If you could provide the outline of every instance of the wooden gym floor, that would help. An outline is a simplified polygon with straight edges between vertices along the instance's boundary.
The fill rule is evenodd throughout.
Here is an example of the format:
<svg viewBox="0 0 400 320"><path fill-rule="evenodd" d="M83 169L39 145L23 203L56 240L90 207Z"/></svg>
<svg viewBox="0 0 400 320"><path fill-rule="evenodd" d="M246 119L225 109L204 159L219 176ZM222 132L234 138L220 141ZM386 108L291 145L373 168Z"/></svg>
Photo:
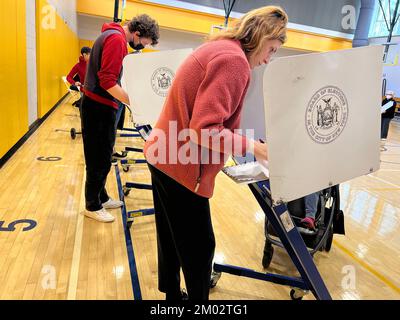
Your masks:
<svg viewBox="0 0 400 320"><path fill-rule="evenodd" d="M67 98L4 166L0 170L0 299L134 299L121 210L112 210L117 219L111 224L103 224L86 218L80 214L84 208L83 186L84 178L84 162L81 135L72 141L68 131L73 127L80 128L78 113ZM317 253L314 259L333 299L400 299L400 147L400 124L392 120L388 139L381 153L381 169L376 173L341 184L341 204L345 214L346 236L335 235L332 250L328 253ZM247 187L236 185L220 173L211 206L213 222L217 243L215 260L260 271L292 275L298 274L284 249L276 249L270 268L264 271L261 262L264 240L264 215ZM130 232L132 239L140 291L143 299L164 299L157 289L157 266L154 216L136 217ZM289 299L289 288L257 280L223 274L217 285L210 293L210 299ZM125 198L128 211L152 206L151 191L133 191ZM122 181L149 182L149 175L145 165L134 165L127 174L121 171ZM132 138L118 138L116 148L122 151L124 146L143 146L142 141ZM118 197L115 171L113 167L107 180L109 192L114 198ZM38 223L31 230L23 231L30 223L12 224L24 218ZM39 157L60 157L60 161L37 161ZM303 299L314 299L311 293Z"/></svg>

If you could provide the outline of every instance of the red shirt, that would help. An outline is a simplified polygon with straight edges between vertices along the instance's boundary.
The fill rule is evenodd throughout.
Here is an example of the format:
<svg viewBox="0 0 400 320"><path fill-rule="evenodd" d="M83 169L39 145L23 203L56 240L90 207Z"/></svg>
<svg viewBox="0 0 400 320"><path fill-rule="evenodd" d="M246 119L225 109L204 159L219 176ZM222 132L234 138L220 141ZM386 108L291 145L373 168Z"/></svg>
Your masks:
<svg viewBox="0 0 400 320"><path fill-rule="evenodd" d="M148 162L190 190L201 196L209 198L212 196L215 182L215 177L224 165L227 158L232 152L224 149L224 142L231 146L234 141L239 148L233 150L234 155L244 155L246 151L247 139L241 135L235 134L233 130L239 128L243 102L249 85L251 72L249 63L239 41L227 40L219 40L205 43L192 53L178 69L167 97L161 114L145 145L145 156ZM179 151L187 142L196 144L198 151L198 163L183 163L170 161L170 148ZM197 137L201 137L200 130L205 129L215 129L217 133L212 139L221 141L219 146L201 143L202 146L190 136L184 141L177 137L180 131L185 128L197 133ZM157 137L161 131L165 133L167 139L160 144L165 144L165 158L167 163L155 163L155 157L161 156L156 150ZM221 160L217 163L204 164L204 158L206 154L210 160L213 156ZM169 121L177 121L177 133L170 132Z"/></svg>
<svg viewBox="0 0 400 320"><path fill-rule="evenodd" d="M101 35L95 42L93 46L89 63L89 73L91 68L96 71L87 76L87 85L85 85L85 95L98 102L112 107L118 109L117 102L108 93L102 94L91 88L98 86L105 91L111 88L117 84L122 70L122 65L124 57L128 54L126 38L124 30L118 23L105 23L102 28L102 33L108 30L115 30L117 32L107 36Z"/></svg>
<svg viewBox="0 0 400 320"><path fill-rule="evenodd" d="M86 71L87 64L83 56L80 56L79 58L79 62L73 67L67 76L67 80L71 85L75 84L75 80L72 78L74 78L76 74L78 74L81 84L84 84L85 79Z"/></svg>

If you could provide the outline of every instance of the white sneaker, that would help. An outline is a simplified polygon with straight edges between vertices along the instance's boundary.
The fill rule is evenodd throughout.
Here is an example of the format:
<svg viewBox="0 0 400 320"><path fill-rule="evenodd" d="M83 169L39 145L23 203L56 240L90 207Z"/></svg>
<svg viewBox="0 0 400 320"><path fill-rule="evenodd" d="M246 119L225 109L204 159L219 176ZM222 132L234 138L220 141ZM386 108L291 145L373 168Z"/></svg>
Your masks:
<svg viewBox="0 0 400 320"><path fill-rule="evenodd" d="M97 211L89 211L85 210L84 215L88 217L96 220L102 222L113 222L115 219L113 215L112 215L103 208Z"/></svg>
<svg viewBox="0 0 400 320"><path fill-rule="evenodd" d="M108 198L110 199L106 202L102 204L103 208L108 209L113 209L118 208L123 206L123 202L119 200L113 200L112 198Z"/></svg>

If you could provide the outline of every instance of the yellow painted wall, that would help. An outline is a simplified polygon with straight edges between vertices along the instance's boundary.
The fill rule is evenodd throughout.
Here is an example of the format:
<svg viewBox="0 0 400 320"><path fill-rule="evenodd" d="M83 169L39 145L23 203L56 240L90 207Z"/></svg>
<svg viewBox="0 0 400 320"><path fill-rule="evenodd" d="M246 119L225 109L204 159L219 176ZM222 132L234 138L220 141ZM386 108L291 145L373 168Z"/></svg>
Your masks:
<svg viewBox="0 0 400 320"><path fill-rule="evenodd" d="M0 30L2 30L2 45L0 51L0 159L28 130L28 111L26 65L26 46L25 17L26 11L25 4L25 0L0 0Z"/></svg>
<svg viewBox="0 0 400 320"><path fill-rule="evenodd" d="M160 27L183 31L205 34L209 34L213 25L220 25L224 23L224 18L220 16L162 5L147 2L140 0L127 0L124 18L130 19L138 14L146 13L158 21ZM315 34L294 30L288 30L288 41L284 47L299 50L322 52L333 50L347 49L352 47L351 40ZM112 18L114 10L114 0L96 0L96 6L93 5L93 0L77 0L77 12L90 15Z"/></svg>
<svg viewBox="0 0 400 320"><path fill-rule="evenodd" d="M55 28L44 28L41 22L44 17L46 12L42 13L42 8L48 4L46 0L37 0L36 4L37 6L37 51L38 95L38 116L43 117L60 99L67 91L65 86L62 81L62 76L67 74L73 66L78 62L78 58L80 54L79 44L79 40L77 36L64 22L58 14L56 16Z"/></svg>
<svg viewBox="0 0 400 320"><path fill-rule="evenodd" d="M319 52L325 52L335 50L349 49L352 48L352 42L351 40L336 38L309 33L302 31L293 30L289 30L287 34L287 41L283 47L288 48L299 50Z"/></svg>
<svg viewBox="0 0 400 320"><path fill-rule="evenodd" d="M79 48L81 48L85 46L88 47L92 48L94 43L94 40L91 40L79 39Z"/></svg>

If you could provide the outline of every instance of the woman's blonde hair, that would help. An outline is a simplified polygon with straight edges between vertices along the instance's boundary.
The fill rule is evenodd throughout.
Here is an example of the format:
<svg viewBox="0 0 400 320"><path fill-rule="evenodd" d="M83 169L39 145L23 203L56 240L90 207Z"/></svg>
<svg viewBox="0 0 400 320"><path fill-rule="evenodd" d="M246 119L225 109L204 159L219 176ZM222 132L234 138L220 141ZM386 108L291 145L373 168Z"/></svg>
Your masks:
<svg viewBox="0 0 400 320"><path fill-rule="evenodd" d="M286 40L286 29L288 21L288 17L285 11L281 7L275 6L266 6L250 11L237 20L233 27L222 31L209 37L208 40L211 41L225 39L232 39L240 41L245 52L248 53L257 53L261 50L264 40L279 40L284 44Z"/></svg>

